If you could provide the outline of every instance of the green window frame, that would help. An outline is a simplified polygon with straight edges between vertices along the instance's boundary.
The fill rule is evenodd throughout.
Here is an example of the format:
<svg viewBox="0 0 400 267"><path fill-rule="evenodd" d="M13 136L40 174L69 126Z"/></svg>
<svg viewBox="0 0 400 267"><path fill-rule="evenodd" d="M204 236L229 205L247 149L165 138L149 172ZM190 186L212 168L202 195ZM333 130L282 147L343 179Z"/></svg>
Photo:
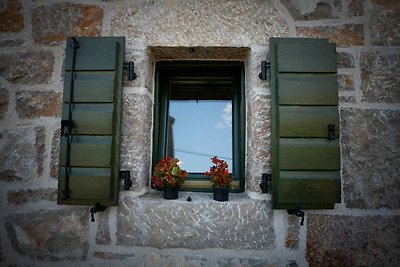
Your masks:
<svg viewBox="0 0 400 267"><path fill-rule="evenodd" d="M170 94L170 85L172 80L187 79L193 79L199 81L209 81L215 79L232 79L232 111L233 115L232 122L233 180L233 184L231 192L244 192L245 142L245 101L244 78L244 63L239 61L224 61L220 62L210 61L160 61L156 63L155 76L155 91L154 114L152 169L161 159L167 155L167 143L168 105ZM209 177L205 176L201 173L189 173L188 179L180 190L206 192L211 191L211 186Z"/></svg>

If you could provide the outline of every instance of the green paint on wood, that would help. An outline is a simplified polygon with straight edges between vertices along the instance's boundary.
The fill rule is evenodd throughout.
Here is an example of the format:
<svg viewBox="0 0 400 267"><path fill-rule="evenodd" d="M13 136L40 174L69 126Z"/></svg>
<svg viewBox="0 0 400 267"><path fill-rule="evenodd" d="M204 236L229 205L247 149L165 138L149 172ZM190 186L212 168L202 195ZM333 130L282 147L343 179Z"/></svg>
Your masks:
<svg viewBox="0 0 400 267"><path fill-rule="evenodd" d="M69 183L71 194L69 199L64 199L62 193L65 183L65 170L67 143L67 137L61 137L60 148L59 195L58 204L94 205L97 201L104 205L118 205L119 179L119 163L122 102L123 68L125 49L125 37L76 37L79 47L76 51L76 61L75 72L71 75L72 51L72 38L67 39L66 60L64 83L63 111L62 119L68 119L68 110L71 80L73 74L74 82L72 105L72 119L74 126L71 132Z"/></svg>
<svg viewBox="0 0 400 267"><path fill-rule="evenodd" d="M336 53L334 44L330 44L327 40L315 39L270 38L271 69L271 102L272 124L272 147L273 207L279 209L286 209L298 207L309 209L333 208L335 203L340 202L341 189L340 174L340 155L338 103L338 97L336 67ZM329 124L335 124L336 139L328 141Z"/></svg>

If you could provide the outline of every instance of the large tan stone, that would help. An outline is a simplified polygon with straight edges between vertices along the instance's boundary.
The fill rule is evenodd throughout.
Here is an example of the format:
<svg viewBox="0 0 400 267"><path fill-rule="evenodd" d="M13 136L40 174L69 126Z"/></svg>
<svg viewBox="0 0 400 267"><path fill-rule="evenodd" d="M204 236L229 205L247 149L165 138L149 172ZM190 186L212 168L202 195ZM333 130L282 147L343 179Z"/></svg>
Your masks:
<svg viewBox="0 0 400 267"><path fill-rule="evenodd" d="M8 198L8 202L11 204L19 205L24 204L30 202L34 202L42 200L55 201L57 198L57 190L53 188L47 189L41 188L43 189L36 189L32 190L32 189L14 191L10 191L7 196Z"/></svg>
<svg viewBox="0 0 400 267"><path fill-rule="evenodd" d="M129 43L145 46L233 46L266 45L269 36L286 36L288 32L288 27L284 19L275 8L272 0L245 0L239 1L235 0L221 1L217 0L205 1L191 0L185 1L172 0L168 1L147 1L135 2L125 6L121 5L113 15L111 23L111 34L126 36Z"/></svg>
<svg viewBox="0 0 400 267"><path fill-rule="evenodd" d="M308 215L307 220L307 248L306 257L310 267L319 266L340 266L344 267L361 266L396 266L400 262L399 245L400 228L399 224L400 216L359 216L355 217L351 216L323 215Z"/></svg>
<svg viewBox="0 0 400 267"><path fill-rule="evenodd" d="M35 42L46 44L59 43L65 41L68 36L96 36L100 35L103 16L103 9L95 5L88 5L69 3L57 3L55 4L42 5L33 9L32 12L32 34Z"/></svg>
<svg viewBox="0 0 400 267"><path fill-rule="evenodd" d="M196 249L215 248L238 249L272 249L275 245L275 235L272 220L272 210L268 201L262 200L252 200L242 194L230 194L228 202L219 202L212 200L212 194L188 192L180 192L180 199L167 201L161 198L161 193L156 193L137 198L122 197L118 210L117 221L117 245L163 248L175 248ZM192 198L191 202L186 201L188 195Z"/></svg>
<svg viewBox="0 0 400 267"><path fill-rule="evenodd" d="M0 180L11 182L19 180L29 180L42 175L44 163L46 156L44 149L45 143L45 129L41 126L34 127L28 126L21 126L17 127L4 129L0 132Z"/></svg>
<svg viewBox="0 0 400 267"><path fill-rule="evenodd" d="M54 64L54 56L52 52L48 51L27 51L29 52L24 52L6 53L0 54L0 62L3 64L0 64L0 75L5 77L8 81L13 83L30 84L35 84L48 83L50 80L52 75Z"/></svg>
<svg viewBox="0 0 400 267"><path fill-rule="evenodd" d="M297 35L302 37L319 38L329 38L331 42L335 43L339 47L345 47L363 45L364 43L364 39L363 24L343 24L345 25L335 26L297 26L296 29Z"/></svg>
<svg viewBox="0 0 400 267"><path fill-rule="evenodd" d="M371 18L368 25L370 31L371 41L373 45L390 46L400 46L400 1L394 0L372 0Z"/></svg>
<svg viewBox="0 0 400 267"><path fill-rule="evenodd" d="M131 171L131 179L133 183L131 190L139 191L148 185L148 178L151 176L149 171L151 166L151 138L152 116L152 103L148 97L144 95L128 94L124 94L123 99L123 110L121 147L121 169Z"/></svg>
<svg viewBox="0 0 400 267"><path fill-rule="evenodd" d="M0 3L0 32L19 32L23 30L24 28L24 23L23 12L22 14L23 9L20 1L16 0L2 0Z"/></svg>
<svg viewBox="0 0 400 267"><path fill-rule="evenodd" d="M341 133L343 173L343 185L344 201L347 207L351 208L376 209L384 207L393 209L400 208L400 200L399 196L400 188L400 153L398 148L400 147L400 111L383 110L369 109L365 110L357 109L343 109L341 112Z"/></svg>
<svg viewBox="0 0 400 267"><path fill-rule="evenodd" d="M61 111L61 103L62 93L42 91L19 91L16 95L16 110L19 118L25 118L31 118L29 119L40 117L55 117L60 115Z"/></svg>
<svg viewBox="0 0 400 267"><path fill-rule="evenodd" d="M48 261L73 260L82 260L86 259L88 248L88 221L89 216L88 212L80 208L65 208L61 209L40 210L32 213L20 214L10 214L5 219L5 226L13 248L19 253L30 257L37 260Z"/></svg>
<svg viewBox="0 0 400 267"><path fill-rule="evenodd" d="M362 101L368 102L389 103L400 103L400 81L398 78L398 74L400 67L400 50L395 52L367 52L361 53L360 65L361 71L361 87L363 94Z"/></svg>

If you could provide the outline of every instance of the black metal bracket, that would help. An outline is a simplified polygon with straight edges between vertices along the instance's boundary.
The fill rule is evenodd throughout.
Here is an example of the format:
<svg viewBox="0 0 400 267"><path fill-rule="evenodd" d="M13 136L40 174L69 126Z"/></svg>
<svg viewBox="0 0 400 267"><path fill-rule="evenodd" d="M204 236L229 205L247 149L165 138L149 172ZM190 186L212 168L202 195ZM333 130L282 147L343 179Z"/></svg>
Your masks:
<svg viewBox="0 0 400 267"><path fill-rule="evenodd" d="M137 74L134 71L134 62L132 61L128 61L130 62L125 62L124 65L124 69L128 71L128 80L135 80L137 78Z"/></svg>
<svg viewBox="0 0 400 267"><path fill-rule="evenodd" d="M129 190L130 188L133 184L132 180L130 178L130 171L126 170L122 170L124 171L120 171L120 179L123 179L124 181L124 190Z"/></svg>
<svg viewBox="0 0 400 267"><path fill-rule="evenodd" d="M263 173L262 176L262 182L260 183L260 187L262 191L262 193L271 193L272 183L272 176L271 174Z"/></svg>
<svg viewBox="0 0 400 267"><path fill-rule="evenodd" d="M304 224L304 218L305 214L304 211L301 210L300 207L296 207L295 209L288 209L287 211L289 215L295 215L301 218L301 220L300 225L303 226Z"/></svg>
<svg viewBox="0 0 400 267"><path fill-rule="evenodd" d="M106 207L107 206L102 205L99 203L95 203L95 205L94 206L90 208L91 218L91 222L95 222L94 215L94 214L98 212L105 211Z"/></svg>
<svg viewBox="0 0 400 267"><path fill-rule="evenodd" d="M71 37L72 43L71 42L72 56L71 69L71 73L68 104L68 119L61 120L61 136L67 138L67 144L65 160L64 186L62 193L64 194L63 201L70 198L71 191L69 187L70 169L70 164L71 142L71 131L74 125L72 118L72 106L74 87L75 74L76 54L77 50L79 47L79 43L75 37ZM68 131L64 132L66 126Z"/></svg>
<svg viewBox="0 0 400 267"><path fill-rule="evenodd" d="M331 141L336 139L335 126L334 124L329 124L328 127L328 140Z"/></svg>
<svg viewBox="0 0 400 267"><path fill-rule="evenodd" d="M261 61L261 72L259 74L259 78L262 80L267 80L268 78L268 71L270 68L270 62L266 61Z"/></svg>

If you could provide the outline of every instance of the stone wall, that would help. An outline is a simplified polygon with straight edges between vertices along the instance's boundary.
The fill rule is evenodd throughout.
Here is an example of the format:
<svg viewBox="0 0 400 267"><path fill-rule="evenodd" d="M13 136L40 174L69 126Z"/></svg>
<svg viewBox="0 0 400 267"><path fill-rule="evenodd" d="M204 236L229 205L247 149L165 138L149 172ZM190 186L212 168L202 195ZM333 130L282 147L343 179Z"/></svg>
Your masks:
<svg viewBox="0 0 400 267"><path fill-rule="evenodd" d="M0 0L0 266L308 266L396 266L400 260L400 153L400 81L397 74L400 64L400 3L395 0L321 0L305 1L283 0L191 0L187 1L169 0L90 0L43 1L29 0ZM246 192L232 196L229 202L225 204L213 202L209 194L184 192L178 201L165 201L147 186L150 173L154 64L161 59L201 59L240 60L245 61L246 83ZM298 218L271 208L271 195L261 194L259 187L261 173L270 171L270 95L269 82L258 79L259 63L268 56L268 38L273 37L326 37L337 44L342 145L342 203L335 206L334 210L306 211L306 224L300 228ZM124 90L121 168L130 170L134 184L130 191L121 191L120 205L97 214L96 223L90 223L88 207L56 205L60 112L63 83L62 71L66 36L82 36L125 36L127 40L127 60L134 60L138 77L135 81L126 81ZM197 55L191 55L186 52L188 46L196 47ZM190 194L193 202L185 201Z"/></svg>

